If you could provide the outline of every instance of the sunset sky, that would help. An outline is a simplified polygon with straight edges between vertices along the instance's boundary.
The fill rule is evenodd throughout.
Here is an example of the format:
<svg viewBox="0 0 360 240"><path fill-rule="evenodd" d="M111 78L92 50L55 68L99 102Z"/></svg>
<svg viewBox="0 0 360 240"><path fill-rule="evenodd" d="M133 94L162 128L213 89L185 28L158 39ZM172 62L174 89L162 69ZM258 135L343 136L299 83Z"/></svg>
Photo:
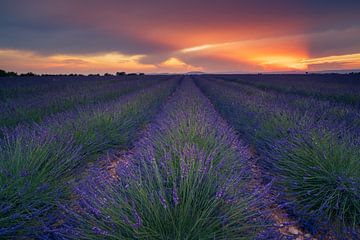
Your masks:
<svg viewBox="0 0 360 240"><path fill-rule="evenodd" d="M121 71L155 73L169 72L176 73L192 71L217 72L237 72L308 71L360 69L360 0L303 0L299 1L285 0L206 0L201 1L191 0L101 0L0 0L0 69L19 72L56 73L100 73Z"/></svg>

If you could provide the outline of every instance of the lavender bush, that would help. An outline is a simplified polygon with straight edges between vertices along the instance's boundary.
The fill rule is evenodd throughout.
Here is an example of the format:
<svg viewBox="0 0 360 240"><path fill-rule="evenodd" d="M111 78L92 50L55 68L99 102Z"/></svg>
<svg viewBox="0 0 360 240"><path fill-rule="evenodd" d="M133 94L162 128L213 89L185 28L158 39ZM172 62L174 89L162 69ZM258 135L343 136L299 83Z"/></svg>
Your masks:
<svg viewBox="0 0 360 240"><path fill-rule="evenodd" d="M201 94L192 81L184 80L180 88L165 106L152 125L147 129L142 138L135 146L132 157L119 161L117 168L117 181L110 177L107 171L96 169L78 190L80 211L77 206L67 210L72 213L71 219L77 219L68 224L58 235L67 238L70 234L74 239L220 239L252 239L265 223L260 221L262 213L259 208L263 203L249 189L249 169L246 162L249 156L246 148L238 142L236 135L218 115L208 100Z"/></svg>
<svg viewBox="0 0 360 240"><path fill-rule="evenodd" d="M50 227L49 224L59 224L53 214L55 207L69 198L69 180L74 178L74 172L77 167L94 158L99 154L112 147L126 148L142 125L148 121L163 101L173 90L177 83L175 79L132 94L110 102L79 108L71 112L61 113L48 118L41 125L27 126L19 126L13 130L5 130L5 136L0 143L0 207L1 212L0 219L0 237L8 238L15 237L32 237L37 236Z"/></svg>
<svg viewBox="0 0 360 240"><path fill-rule="evenodd" d="M256 146L258 151L264 156L262 166L275 181L275 185L281 195L278 201L283 201L290 211L297 216L308 230L326 235L328 229L341 238L346 238L359 231L360 217L360 179L359 122L359 110L340 104L303 97L277 94L271 91L264 91L242 84L213 80L198 79L197 83L210 98L220 111L236 128L240 133Z"/></svg>
<svg viewBox="0 0 360 240"><path fill-rule="evenodd" d="M163 79L161 76L158 78L140 78L129 81L122 80L114 81L105 80L101 81L81 81L82 84L66 84L66 82L62 85L67 86L60 89L54 85L54 90L33 96L24 95L15 99L11 99L1 104L0 109L1 114L0 119L0 127L13 127L20 123L40 122L45 117L52 114L72 109L81 105L92 104L102 102L110 101L119 97L127 93L159 83Z"/></svg>
<svg viewBox="0 0 360 240"><path fill-rule="evenodd" d="M328 100L360 107L360 84L359 80L360 74L310 74L306 75L302 74L288 74L278 75L265 74L263 75L240 75L218 76L226 80L233 81L252 86L264 90L269 90L281 93L284 93L292 95L309 96L324 100Z"/></svg>
<svg viewBox="0 0 360 240"><path fill-rule="evenodd" d="M105 85L130 81L135 81L141 79L152 79L152 76L123 76L119 77L113 76L73 76L47 75L49 76L17 77L9 77L1 78L0 85L0 101L3 102L11 101L22 98L30 98L50 93L55 94L59 92L66 92L71 89L94 88L98 86ZM165 76L157 75L157 79L166 79L170 76Z"/></svg>

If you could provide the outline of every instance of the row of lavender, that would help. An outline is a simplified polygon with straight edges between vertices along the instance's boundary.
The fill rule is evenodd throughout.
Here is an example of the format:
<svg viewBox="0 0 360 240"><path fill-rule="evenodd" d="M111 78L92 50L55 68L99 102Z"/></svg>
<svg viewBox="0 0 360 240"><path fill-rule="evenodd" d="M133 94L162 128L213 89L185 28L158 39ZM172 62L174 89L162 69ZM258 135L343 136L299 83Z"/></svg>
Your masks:
<svg viewBox="0 0 360 240"><path fill-rule="evenodd" d="M332 101L351 105L356 107L360 107L360 74L295 74L274 75L270 74L261 74L257 75L253 74L254 75L220 75L219 77L226 80L238 82L256 87L263 90L271 90L282 93L293 94L304 96L311 96L319 99Z"/></svg>
<svg viewBox="0 0 360 240"><path fill-rule="evenodd" d="M277 94L272 91L264 91L250 86L232 82L201 77L197 77L196 82L216 106L219 111L227 118L240 133L252 143L263 156L262 166L267 171L270 178L274 180L276 189L280 193L279 200L286 206L287 210L299 218L304 227L311 232L326 235L328 229L333 230L332 234L338 234L339 238L348 238L351 234L355 235L359 234L360 224L360 171L359 110L345 105L298 96L285 94Z"/></svg>
<svg viewBox="0 0 360 240"><path fill-rule="evenodd" d="M33 96L37 94L42 94L46 92L55 91L60 91L68 87L76 87L80 84L85 84L90 81L83 81L83 79L66 78L62 77L60 82L57 78L51 77L6 77L7 78L2 77L0 83L0 102L10 101L19 97L26 96Z"/></svg>
<svg viewBox="0 0 360 240"><path fill-rule="evenodd" d="M161 104L177 85L179 77L124 96L108 102L94 104L50 116L39 124L28 126L19 126L12 130L4 131L4 138L0 140L0 238L6 238L26 236L27 237L36 236L43 233L50 225L57 224L58 218L54 214L59 205L71 200L70 184L84 164L111 148L118 148L123 149L128 147L144 124L150 120Z"/></svg>
<svg viewBox="0 0 360 240"><path fill-rule="evenodd" d="M40 76L42 77L36 76L32 77L5 77L1 78L0 85L0 101L2 102L24 97L24 96L29 97L49 92L66 91L71 88L77 88L85 86L89 87L113 82L126 81L130 80L135 80L139 78L148 78L151 76L123 76L119 77L111 76Z"/></svg>
<svg viewBox="0 0 360 240"><path fill-rule="evenodd" d="M62 80L58 82L46 81L46 79L41 79L46 82L38 85L29 83L21 88L22 90L37 89L38 91L35 95L27 94L13 98L8 99L0 103L0 127L13 127L20 123L40 122L45 117L54 113L66 111L81 105L91 104L102 101L109 101L129 92L155 84L165 79L164 75L155 78L150 76L138 77L138 78L125 80L116 79L110 80L103 79L101 80L83 80L75 83L66 79ZM22 84L17 83L15 78L15 87ZM42 86L43 91L40 91L40 86ZM64 85L58 85L60 82Z"/></svg>
<svg viewBox="0 0 360 240"><path fill-rule="evenodd" d="M78 206L68 209L69 219L65 227L58 232L59 237L79 239L252 239L264 226L264 221L259 222L262 215L260 208L262 204L258 196L250 191L249 180L248 151L238 140L236 134L217 113L209 101L189 79L185 79L180 87L134 147L133 154L118 161L116 181L107 170L93 169L92 174L76 191L80 197Z"/></svg>

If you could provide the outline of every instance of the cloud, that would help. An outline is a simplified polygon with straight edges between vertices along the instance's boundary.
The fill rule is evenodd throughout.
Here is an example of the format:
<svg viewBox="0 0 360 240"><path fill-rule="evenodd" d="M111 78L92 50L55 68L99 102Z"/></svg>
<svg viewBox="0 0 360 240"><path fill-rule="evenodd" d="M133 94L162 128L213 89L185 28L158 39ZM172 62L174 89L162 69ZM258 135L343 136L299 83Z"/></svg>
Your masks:
<svg viewBox="0 0 360 240"><path fill-rule="evenodd" d="M71 52L76 50L79 52L116 51L133 54L137 53L144 54L172 50L179 47L208 44L216 42L233 41L316 32L360 25L356 6L360 7L360 3L356 1L313 1L307 0L295 2L282 0L272 1L247 0L195 1L186 0L177 2L164 0L148 1L121 1L109 0L105 1L83 0L29 0L20 4L15 1L3 0L0 12L1 32L2 37L0 43L0 48L17 48L48 52L55 51Z"/></svg>
<svg viewBox="0 0 360 240"><path fill-rule="evenodd" d="M251 72L257 72L261 71L258 65L239 59L236 60L223 57L207 55L189 55L185 55L181 57L188 63L192 65L199 66L203 67L204 71L212 73L233 72L242 72L246 73Z"/></svg>
<svg viewBox="0 0 360 240"><path fill-rule="evenodd" d="M323 57L306 59L302 61L305 65L306 64L308 69L314 71L322 70L335 69L359 69L360 67L360 52L355 54L336 55Z"/></svg>
<svg viewBox="0 0 360 240"><path fill-rule="evenodd" d="M74 54L65 54L43 55L34 52L4 49L0 49L0 65L7 69L22 72L26 72L30 69L35 72L46 73L70 73L74 72L79 73L91 73L98 72L100 73L122 71L152 71L156 69L155 65L140 63L140 59L144 56L140 55L127 55L116 52L84 55Z"/></svg>
<svg viewBox="0 0 360 240"><path fill-rule="evenodd" d="M158 64L145 64L140 61L145 55L128 55L116 52L91 54L64 54L42 55L35 52L9 49L0 49L0 66L13 71L26 72L30 69L35 72L44 73L94 73L96 72L101 73L122 71L135 72L160 72L179 73L191 71L200 71L204 68L189 64L175 57L171 57Z"/></svg>
<svg viewBox="0 0 360 240"><path fill-rule="evenodd" d="M322 32L311 34L306 35L307 40L308 44L308 48L309 52L312 57L319 57L333 55L350 54L355 52L360 52L360 27L349 27L351 28L346 28L335 30L330 30Z"/></svg>
<svg viewBox="0 0 360 240"><path fill-rule="evenodd" d="M126 56L125 58L119 57L117 64L133 69L135 65L149 71L165 68L164 61L174 58L189 65L193 68L201 68L205 71L231 70L258 71L274 67L286 68L301 67L295 63L303 59L355 53L360 52L360 16L358 12L360 1L310 0L297 1L279 0L270 1L252 0L235 0L193 1L187 0L179 1L157 0L150 1L116 0L30 0L24 1L2 0L0 11L0 49L9 49L32 53L36 63L39 56L49 60L52 56L64 55L70 57L77 56L72 60L86 61L73 66L95 64L89 61L89 56L103 56L115 53ZM115 63L106 59L107 67L102 61L96 62L97 69L104 71L115 68ZM31 63L24 64L20 67L15 66L20 63L13 62L12 68L21 69L25 66L32 67ZM68 63L69 71L75 68ZM178 68L187 69L181 63ZM175 69L174 65L165 67ZM3 63L6 56L1 56ZM33 61L28 56L27 61Z"/></svg>
<svg viewBox="0 0 360 240"><path fill-rule="evenodd" d="M198 71L202 71L203 69L202 67L198 67L188 64L181 60L177 58L173 57L170 58L164 61L158 65L160 71L161 70L165 70L171 72L180 72Z"/></svg>

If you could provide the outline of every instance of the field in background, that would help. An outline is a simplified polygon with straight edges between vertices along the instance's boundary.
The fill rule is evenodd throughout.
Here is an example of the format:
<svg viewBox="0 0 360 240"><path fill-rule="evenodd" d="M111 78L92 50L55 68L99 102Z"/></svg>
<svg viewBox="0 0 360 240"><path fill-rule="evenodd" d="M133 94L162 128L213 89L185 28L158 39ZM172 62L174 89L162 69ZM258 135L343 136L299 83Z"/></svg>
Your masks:
<svg viewBox="0 0 360 240"><path fill-rule="evenodd" d="M0 78L0 238L101 239L337 239L358 239L360 228L360 83L359 74L260 75L158 75L90 77L81 76L13 77Z"/></svg>

